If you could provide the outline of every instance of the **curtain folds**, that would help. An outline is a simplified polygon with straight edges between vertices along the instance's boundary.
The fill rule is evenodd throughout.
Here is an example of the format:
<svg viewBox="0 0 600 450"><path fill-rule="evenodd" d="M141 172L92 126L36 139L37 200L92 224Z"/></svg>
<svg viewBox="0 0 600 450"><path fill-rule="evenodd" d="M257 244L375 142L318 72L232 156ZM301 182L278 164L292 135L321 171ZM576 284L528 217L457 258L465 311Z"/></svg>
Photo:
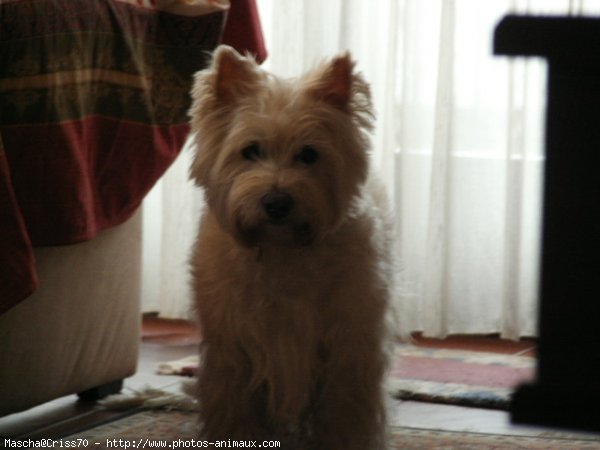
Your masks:
<svg viewBox="0 0 600 450"><path fill-rule="evenodd" d="M459 333L497 333L512 339L536 334L536 318L541 186L543 171L543 123L545 88L545 65L537 60L510 60L492 56L492 34L496 23L508 12L548 14L583 14L600 12L600 1L539 0L482 2L478 0L380 0L374 3L357 0L257 0L270 57L263 65L282 76L296 76L319 60L348 49L371 85L378 122L373 137L373 165L386 183L395 210L397 230L397 255L400 261L398 306L403 332L423 331L425 335L439 337ZM168 198L196 202L199 194L183 193L192 188L172 185L170 178L185 176L182 169L165 177L161 201L163 210L162 257L171 251L172 241L184 255L166 263L161 278L168 277L176 294L166 294L168 309L161 309L161 314L178 316L188 309L189 295L175 287L185 285L187 242L193 240L196 218L185 224L170 225ZM175 209L198 213L198 208L179 203Z"/></svg>

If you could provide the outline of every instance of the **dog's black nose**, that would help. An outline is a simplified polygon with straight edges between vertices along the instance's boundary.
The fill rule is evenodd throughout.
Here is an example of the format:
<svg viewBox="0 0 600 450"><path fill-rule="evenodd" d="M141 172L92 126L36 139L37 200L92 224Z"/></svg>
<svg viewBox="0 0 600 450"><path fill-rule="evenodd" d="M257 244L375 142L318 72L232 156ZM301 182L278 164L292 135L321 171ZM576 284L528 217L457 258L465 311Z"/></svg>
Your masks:
<svg viewBox="0 0 600 450"><path fill-rule="evenodd" d="M294 200L289 194L275 191L264 195L261 201L263 208L268 216L271 220L278 221L286 218L294 207Z"/></svg>

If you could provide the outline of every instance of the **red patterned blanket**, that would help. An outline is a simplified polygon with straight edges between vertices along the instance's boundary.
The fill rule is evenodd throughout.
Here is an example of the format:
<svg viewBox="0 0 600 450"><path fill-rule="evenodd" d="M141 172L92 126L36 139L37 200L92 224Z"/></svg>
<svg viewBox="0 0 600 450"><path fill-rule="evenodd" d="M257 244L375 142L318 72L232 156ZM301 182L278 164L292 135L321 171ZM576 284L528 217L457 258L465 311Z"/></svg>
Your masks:
<svg viewBox="0 0 600 450"><path fill-rule="evenodd" d="M220 6L228 2L206 1L215 6L215 12L199 15L192 11L184 15L164 11L154 7L158 3L180 4L179 9L196 2L145 0L0 0L0 314L35 290L36 279L31 246L71 244L92 238L100 231L124 222L137 208L145 195L177 156L188 133L187 114L192 74L204 66L211 52L221 39L226 13ZM239 50L257 54L260 61L265 55L254 0L233 0L225 34Z"/></svg>

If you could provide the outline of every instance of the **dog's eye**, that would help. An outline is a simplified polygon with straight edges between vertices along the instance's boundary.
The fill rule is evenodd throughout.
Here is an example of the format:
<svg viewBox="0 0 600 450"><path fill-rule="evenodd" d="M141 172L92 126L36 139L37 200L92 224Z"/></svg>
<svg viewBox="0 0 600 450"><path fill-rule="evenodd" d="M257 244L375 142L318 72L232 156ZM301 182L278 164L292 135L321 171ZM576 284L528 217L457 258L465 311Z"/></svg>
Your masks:
<svg viewBox="0 0 600 450"><path fill-rule="evenodd" d="M306 165L311 165L315 163L319 158L319 152L313 147L308 145L303 147L301 151L296 155L295 159L300 162Z"/></svg>
<svg viewBox="0 0 600 450"><path fill-rule="evenodd" d="M263 157L263 152L259 144L254 142L242 149L241 153L244 159L251 161L255 161Z"/></svg>

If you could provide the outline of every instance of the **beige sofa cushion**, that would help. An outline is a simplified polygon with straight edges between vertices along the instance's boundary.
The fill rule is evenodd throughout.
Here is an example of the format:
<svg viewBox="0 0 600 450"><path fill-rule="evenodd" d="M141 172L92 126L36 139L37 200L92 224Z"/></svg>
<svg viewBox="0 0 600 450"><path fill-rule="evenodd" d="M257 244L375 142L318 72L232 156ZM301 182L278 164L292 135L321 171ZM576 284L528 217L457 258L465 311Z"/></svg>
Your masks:
<svg viewBox="0 0 600 450"><path fill-rule="evenodd" d="M30 297L0 317L0 415L18 411L64 395L80 392L133 374L136 368L141 319L139 306L140 286L141 229L140 214L138 213L124 224L102 233L92 240L75 245L35 249L36 264L40 279L40 288Z"/></svg>

